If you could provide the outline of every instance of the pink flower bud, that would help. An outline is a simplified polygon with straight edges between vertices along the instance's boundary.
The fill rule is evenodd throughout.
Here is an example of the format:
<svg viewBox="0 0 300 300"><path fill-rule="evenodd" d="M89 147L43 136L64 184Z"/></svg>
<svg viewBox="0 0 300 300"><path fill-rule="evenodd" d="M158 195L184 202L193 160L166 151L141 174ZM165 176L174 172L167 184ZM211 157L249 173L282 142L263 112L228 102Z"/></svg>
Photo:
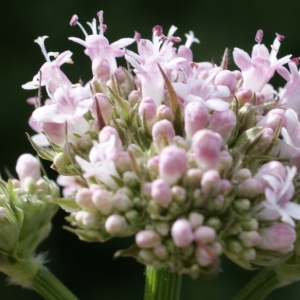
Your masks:
<svg viewBox="0 0 300 300"><path fill-rule="evenodd" d="M88 228L99 228L99 217L97 214L97 213L90 211L78 211L75 216L75 220L79 223Z"/></svg>
<svg viewBox="0 0 300 300"><path fill-rule="evenodd" d="M92 201L93 203L100 212L104 215L109 215L112 211L113 210L112 195L110 192L104 189L96 189L93 193L92 197Z"/></svg>
<svg viewBox="0 0 300 300"><path fill-rule="evenodd" d="M159 167L159 163L160 157L157 155L152 157L147 161L147 167L149 171L153 173L158 174Z"/></svg>
<svg viewBox="0 0 300 300"><path fill-rule="evenodd" d="M228 170L232 166L233 160L232 156L226 151L221 151L219 158L219 170L220 172L224 170Z"/></svg>
<svg viewBox="0 0 300 300"><path fill-rule="evenodd" d="M116 193L118 194L113 195L112 200L114 207L118 210L122 212L126 212L127 211L134 206L132 202L126 194L122 194Z"/></svg>
<svg viewBox="0 0 300 300"><path fill-rule="evenodd" d="M195 168L194 168L187 170L187 176L186 174L187 181L189 185L189 186L196 187L200 187L200 181L202 177L203 173L203 171L199 169Z"/></svg>
<svg viewBox="0 0 300 300"><path fill-rule="evenodd" d="M222 195L227 195L227 194L231 189L232 186L230 181L226 179L222 179L221 182L220 191L218 192Z"/></svg>
<svg viewBox="0 0 300 300"><path fill-rule="evenodd" d="M140 103L138 111L141 118L143 119L145 118L146 123L149 130L151 130L152 125L153 125L156 120L156 105L152 98L148 97L144 97Z"/></svg>
<svg viewBox="0 0 300 300"><path fill-rule="evenodd" d="M204 196L205 195L216 195L218 194L221 187L221 180L219 172L215 170L207 170L203 175L201 181L201 190Z"/></svg>
<svg viewBox="0 0 300 300"><path fill-rule="evenodd" d="M194 153L197 164L201 169L206 170L213 169L217 168L219 161L219 157L221 149L223 142L222 138L219 134L207 129L203 129L194 134L192 141L192 149Z"/></svg>
<svg viewBox="0 0 300 300"><path fill-rule="evenodd" d="M286 118L285 111L281 109L273 109L267 113L267 115L262 118L257 124L257 126L270 127L274 132L277 129L281 121L281 127L286 127Z"/></svg>
<svg viewBox="0 0 300 300"><path fill-rule="evenodd" d="M111 72L109 62L105 59L101 57L97 57L93 59L92 64L92 72L95 80L99 81L100 83L104 83L108 81L109 80L111 76Z"/></svg>
<svg viewBox="0 0 300 300"><path fill-rule="evenodd" d="M252 103L253 99L253 93L251 89L244 88L242 87L235 94L237 98L240 105L241 106L242 106L246 103Z"/></svg>
<svg viewBox="0 0 300 300"><path fill-rule="evenodd" d="M109 123L111 121L113 114L113 108L108 99L106 95L102 93L96 93L94 96L96 100L97 101L102 115L105 121ZM94 102L91 108L91 112L96 116L97 116L96 106L95 102Z"/></svg>
<svg viewBox="0 0 300 300"><path fill-rule="evenodd" d="M201 226L197 228L194 233L194 240L199 244L206 244L211 242L215 240L216 236L216 234L215 229L212 228L208 226Z"/></svg>
<svg viewBox="0 0 300 300"><path fill-rule="evenodd" d="M127 171L131 171L132 170L131 165L131 161L129 153L126 151L119 151L121 152L117 152L114 157L114 161L117 169L119 172L123 173Z"/></svg>
<svg viewBox="0 0 300 300"><path fill-rule="evenodd" d="M186 170L187 166L187 159L186 154L184 151L177 147L172 145L173 146L168 146L164 148L161 152L159 162L159 173L160 177L164 179L169 185L173 185L174 184L179 180Z"/></svg>
<svg viewBox="0 0 300 300"><path fill-rule="evenodd" d="M151 230L142 230L137 233L135 237L135 241L138 247L143 248L154 248L160 245L161 241L160 242L160 237L155 231Z"/></svg>
<svg viewBox="0 0 300 300"><path fill-rule="evenodd" d="M243 168L244 169L240 169L237 173L236 176L236 180L241 181L248 179L252 177L251 171L249 169Z"/></svg>
<svg viewBox="0 0 300 300"><path fill-rule="evenodd" d="M93 208L95 207L92 201L92 197L93 193L87 188L82 188L76 193L75 200L78 205L83 208Z"/></svg>
<svg viewBox="0 0 300 300"><path fill-rule="evenodd" d="M236 91L237 85L237 80L232 72L231 72L227 70L222 70L216 75L215 80L215 84L218 85L226 86L229 88L231 96L232 95L234 95Z"/></svg>
<svg viewBox="0 0 300 300"><path fill-rule="evenodd" d="M191 213L190 213L188 218L191 225L192 229L195 229L202 225L204 221L204 216L202 214L194 212L193 212Z"/></svg>
<svg viewBox="0 0 300 300"><path fill-rule="evenodd" d="M114 215L109 216L106 221L105 224L105 228L107 232L114 236L121 236L125 234L127 229L127 223L124 217L120 215L116 214L112 214Z"/></svg>
<svg viewBox="0 0 300 300"><path fill-rule="evenodd" d="M173 125L170 121L164 119L155 123L153 126L152 131L153 140L158 142L165 138L169 143L175 136L175 131Z"/></svg>
<svg viewBox="0 0 300 300"><path fill-rule="evenodd" d="M257 196L262 193L263 193L263 187L262 183L257 180L253 178L250 178L245 180L238 185L237 194L239 196L250 198L256 197Z"/></svg>
<svg viewBox="0 0 300 300"><path fill-rule="evenodd" d="M185 130L188 137L192 137L198 130L203 129L206 127L209 117L208 109L207 109L205 104L201 102L191 102L186 105L184 112L185 114Z"/></svg>
<svg viewBox="0 0 300 300"><path fill-rule="evenodd" d="M128 96L128 100L129 102L132 106L141 100L142 96L140 92L136 90L133 90Z"/></svg>
<svg viewBox="0 0 300 300"><path fill-rule="evenodd" d="M260 242L261 238L258 232L256 231L244 231L238 235L239 238L242 242L245 247L252 247L256 245Z"/></svg>
<svg viewBox="0 0 300 300"><path fill-rule="evenodd" d="M294 245L293 245L296 239L296 233L294 229L290 226L284 223L276 223L270 227L261 229L258 231L261 236L261 240L257 247L261 249L273 251L278 251L282 253L287 253L293 250Z"/></svg>
<svg viewBox="0 0 300 300"><path fill-rule="evenodd" d="M171 121L169 122L173 122L174 117L172 111L169 106L163 105L159 105L157 109L157 118L158 120L162 120L165 119Z"/></svg>
<svg viewBox="0 0 300 300"><path fill-rule="evenodd" d="M225 142L228 141L231 135L232 130L236 125L236 116L234 112L230 109L223 111L214 111L208 128L209 129L220 134Z"/></svg>
<svg viewBox="0 0 300 300"><path fill-rule="evenodd" d="M117 131L114 127L109 126L105 126L99 133L99 142L102 143L106 142L110 140L111 136L115 136L116 140L115 144L118 151L123 151L123 148L122 143L119 137L119 135Z"/></svg>
<svg viewBox="0 0 300 300"><path fill-rule="evenodd" d="M160 179L157 179L152 182L151 193L151 197L159 204L164 207L168 207L172 200L172 194L171 189L167 182L163 179L159 178Z"/></svg>
<svg viewBox="0 0 300 300"><path fill-rule="evenodd" d="M190 224L187 220L183 219L180 219L175 221L171 229L171 235L176 246L180 248L184 248L189 246L193 241L194 238L192 228Z"/></svg>
<svg viewBox="0 0 300 300"><path fill-rule="evenodd" d="M207 246L199 246L196 248L195 255L195 256L198 262L201 266L208 266L213 263L214 259L215 261L215 255L214 250Z"/></svg>
<svg viewBox="0 0 300 300"><path fill-rule="evenodd" d="M23 154L18 158L16 166L16 171L21 182L27 177L31 177L32 179L36 181L37 180L41 177L39 160L32 155L30 154Z"/></svg>

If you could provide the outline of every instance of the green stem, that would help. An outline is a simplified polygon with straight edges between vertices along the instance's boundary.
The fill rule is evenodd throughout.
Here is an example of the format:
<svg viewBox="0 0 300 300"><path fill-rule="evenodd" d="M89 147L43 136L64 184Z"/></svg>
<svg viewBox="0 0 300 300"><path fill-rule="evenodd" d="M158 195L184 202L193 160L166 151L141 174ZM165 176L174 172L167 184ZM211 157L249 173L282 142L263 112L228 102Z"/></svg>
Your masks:
<svg viewBox="0 0 300 300"><path fill-rule="evenodd" d="M42 266L40 266L33 280L31 287L34 290L42 296L47 300L78 300L78 298L61 283L48 269Z"/></svg>
<svg viewBox="0 0 300 300"><path fill-rule="evenodd" d="M273 290L280 286L280 282L274 269L267 267L265 267L231 300L262 300L266 298Z"/></svg>
<svg viewBox="0 0 300 300"><path fill-rule="evenodd" d="M145 289L144 300L179 300L180 298L181 279L181 275L172 272L168 269L157 270L150 266L147 266L146 277L146 282Z"/></svg>

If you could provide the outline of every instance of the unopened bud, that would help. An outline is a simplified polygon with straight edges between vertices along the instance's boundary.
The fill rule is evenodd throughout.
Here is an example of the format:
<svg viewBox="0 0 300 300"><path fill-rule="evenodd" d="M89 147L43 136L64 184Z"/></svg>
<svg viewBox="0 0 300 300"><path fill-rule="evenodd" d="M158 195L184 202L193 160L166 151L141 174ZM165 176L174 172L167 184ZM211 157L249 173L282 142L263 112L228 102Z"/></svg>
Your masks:
<svg viewBox="0 0 300 300"><path fill-rule="evenodd" d="M251 198L255 197L263 192L262 184L257 180L253 178L250 178L245 180L238 185L237 194L239 196L250 198Z"/></svg>
<svg viewBox="0 0 300 300"><path fill-rule="evenodd" d="M252 247L256 245L260 242L261 238L258 232L256 231L242 231L244 232L240 233L238 237L242 242L245 247Z"/></svg>
<svg viewBox="0 0 300 300"><path fill-rule="evenodd" d="M175 221L172 227L171 231L171 235L176 246L180 248L184 248L189 246L192 242L194 238L191 225L188 220L182 219L180 219Z"/></svg>
<svg viewBox="0 0 300 300"><path fill-rule="evenodd" d="M94 191L92 197L92 202L103 215L109 215L112 211L113 209L112 196L110 192L104 189L98 189Z"/></svg>
<svg viewBox="0 0 300 300"><path fill-rule="evenodd" d="M201 102L195 102L195 101L187 104L184 111L185 115L185 130L188 137L192 137L197 131L205 128L207 124L209 117L208 109L207 109L205 104Z"/></svg>
<svg viewBox="0 0 300 300"><path fill-rule="evenodd" d="M202 225L204 221L204 216L201 214L195 212L191 212L193 213L190 213L188 219L190 223L193 230Z"/></svg>
<svg viewBox="0 0 300 300"><path fill-rule="evenodd" d="M156 202L157 203L164 207L168 207L172 200L172 194L171 189L167 182L164 179L160 178L155 180L152 183L151 195L152 197Z"/></svg>
<svg viewBox="0 0 300 300"><path fill-rule="evenodd" d="M227 70L222 70L216 75L215 80L215 84L218 85L226 86L230 90L230 94L233 95L235 94L237 87L237 80L232 72L231 72Z"/></svg>
<svg viewBox="0 0 300 300"><path fill-rule="evenodd" d="M159 107L158 105L157 112L157 118L158 120L162 120L165 119L171 121L169 122L173 122L174 117L172 111L169 106L164 105L160 105Z"/></svg>
<svg viewBox="0 0 300 300"><path fill-rule="evenodd" d="M144 97L140 103L138 112L141 118L145 120L148 130L152 130L151 129L153 125L156 120L156 105L152 98L148 97L145 98Z"/></svg>
<svg viewBox="0 0 300 300"><path fill-rule="evenodd" d="M213 228L206 226L200 226L195 230L194 235L194 239L197 243L202 244L206 244L211 242L215 240L216 236L216 232Z"/></svg>
<svg viewBox="0 0 300 300"><path fill-rule="evenodd" d="M142 230L137 233L135 237L135 241L138 247L143 248L153 248L158 247L161 242L160 237L155 231L151 230Z"/></svg>
<svg viewBox="0 0 300 300"><path fill-rule="evenodd" d="M221 187L221 180L219 172L215 170L209 170L203 174L201 181L201 190L204 196L205 195L216 195L218 194Z"/></svg>
<svg viewBox="0 0 300 300"><path fill-rule="evenodd" d="M177 147L172 145L173 146L168 146L164 148L161 152L159 162L159 174L168 184L173 185L179 180L186 170L187 166L187 160L186 153L181 149Z"/></svg>
<svg viewBox="0 0 300 300"><path fill-rule="evenodd" d="M206 267L204 266L208 266L213 263L214 259L215 259L215 255L213 251L208 247L199 246L196 248L195 255L197 260L200 265Z"/></svg>
<svg viewBox="0 0 300 300"><path fill-rule="evenodd" d="M127 229L127 223L124 217L120 215L114 214L110 216L109 216L106 221L105 224L105 228L107 232L114 236L120 236L124 235Z"/></svg>
<svg viewBox="0 0 300 300"><path fill-rule="evenodd" d="M93 193L87 188L82 188L76 193L75 200L78 205L83 208L93 208L95 207L93 201L92 203L92 199Z"/></svg>
<svg viewBox="0 0 300 300"><path fill-rule="evenodd" d="M116 193L118 194L113 195L112 200L112 202L115 208L120 211L123 212L127 211L133 207L133 203L132 202L127 195L123 194L122 194Z"/></svg>
<svg viewBox="0 0 300 300"><path fill-rule="evenodd" d="M41 177L39 160L32 155L30 154L22 154L18 159L16 166L16 171L21 182L27 177L31 177L32 179L36 181L37 180Z"/></svg>
<svg viewBox="0 0 300 300"><path fill-rule="evenodd" d="M195 155L196 162L200 168L204 170L215 169L218 165L219 161L219 157L223 141L221 136L219 134L207 129L203 129L194 134L192 141L192 149Z"/></svg>

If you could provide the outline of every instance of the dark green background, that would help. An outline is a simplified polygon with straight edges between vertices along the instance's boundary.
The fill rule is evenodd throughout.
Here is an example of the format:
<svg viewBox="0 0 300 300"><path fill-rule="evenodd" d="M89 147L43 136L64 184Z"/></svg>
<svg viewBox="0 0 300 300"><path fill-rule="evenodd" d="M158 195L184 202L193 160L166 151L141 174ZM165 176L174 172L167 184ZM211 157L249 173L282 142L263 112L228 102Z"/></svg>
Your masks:
<svg viewBox="0 0 300 300"><path fill-rule="evenodd" d="M0 85L1 91L0 112L0 169L3 176L5 166L13 171L16 160L21 153L33 152L25 136L24 131L32 132L27 124L32 109L24 99L34 96L34 92L21 90L21 84L31 80L45 61L38 46L32 42L39 36L47 35L51 38L46 41L47 50L61 52L68 49L72 51L75 64L71 66L64 66L63 69L74 83L80 77L86 82L91 76L89 58L83 54L83 47L68 40L69 36L83 37L79 28L69 27L69 20L74 13L78 14L82 24L92 19L100 9L104 10L105 23L109 26L106 36L111 42L123 37L132 37L134 29L138 31L146 38L151 38L151 30L154 25L162 25L166 33L173 23L180 29L175 33L184 39L184 33L192 30L201 41L201 45L193 44L194 61L214 61L219 64L225 47L239 47L250 52L253 45L256 30L261 28L265 31L264 43L269 46L272 42L277 32L286 36L279 57L287 54L300 55L299 17L300 1L232 1L212 0L200 1L188 0L185 4L181 1L138 1L134 0L120 1L39 0L27 1L9 0L1 0L0 15ZM90 244L78 241L76 237L62 229L64 215L61 211L54 219L54 230L48 239L40 246L40 251L48 251L48 267L83 300L108 299L132 300L142 299L145 268L132 259L126 258L113 259L113 252L130 244L130 240L124 241L114 240L104 244ZM256 273L244 271L226 260L218 277L210 281L194 280L184 276L182 294L182 300L205 300L216 299L229 300ZM4 276L0 275L0 299L22 299L31 300L42 299L33 292L12 286L7 286ZM300 282L272 293L268 299L299 299L300 291ZM230 67L234 68L232 58Z"/></svg>

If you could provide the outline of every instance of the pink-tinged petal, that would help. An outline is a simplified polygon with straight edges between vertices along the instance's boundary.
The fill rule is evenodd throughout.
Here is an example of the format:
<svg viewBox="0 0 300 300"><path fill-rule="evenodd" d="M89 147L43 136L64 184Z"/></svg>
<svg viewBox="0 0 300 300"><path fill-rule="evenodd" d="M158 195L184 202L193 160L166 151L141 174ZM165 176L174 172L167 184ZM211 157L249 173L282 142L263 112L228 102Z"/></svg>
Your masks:
<svg viewBox="0 0 300 300"><path fill-rule="evenodd" d="M136 60L138 63L143 64L144 62L144 60L141 56L130 50L126 49L126 54L130 57Z"/></svg>
<svg viewBox="0 0 300 300"><path fill-rule="evenodd" d="M182 83L172 83L172 85L177 95L183 99L185 99L190 93L190 89L189 85Z"/></svg>
<svg viewBox="0 0 300 300"><path fill-rule="evenodd" d="M57 116L56 105L48 105L46 106L40 107L35 110L32 115L32 119L35 121L46 122L51 122L53 117Z"/></svg>
<svg viewBox="0 0 300 300"><path fill-rule="evenodd" d="M288 224L293 227L295 226L295 222L294 221L291 217L285 210L281 209L279 212L281 217L281 221Z"/></svg>
<svg viewBox="0 0 300 300"><path fill-rule="evenodd" d="M73 53L70 51L65 51L59 55L55 60L55 64L58 66L60 66L65 63L69 62L71 57Z"/></svg>
<svg viewBox="0 0 300 300"><path fill-rule="evenodd" d="M252 61L249 55L243 50L238 48L234 48L233 55L234 60L236 65L243 71L249 69L252 65Z"/></svg>
<svg viewBox="0 0 300 300"><path fill-rule="evenodd" d="M74 116L78 116L76 117L82 116L89 110L93 103L93 99L91 97L90 99L86 99L79 102L78 103Z"/></svg>
<svg viewBox="0 0 300 300"><path fill-rule="evenodd" d="M285 129L287 128L282 128L281 133L283 137L283 138L286 143L287 144L291 146L294 146L293 142L287 130Z"/></svg>
<svg viewBox="0 0 300 300"><path fill-rule="evenodd" d="M205 101L207 107L214 110L219 111L223 111L228 109L229 108L229 104L221 99L216 98L214 99L210 99Z"/></svg>
<svg viewBox="0 0 300 300"><path fill-rule="evenodd" d="M141 39L138 44L138 51L142 59L144 60L151 56L153 56L155 53L154 45L153 44L150 40L146 39Z"/></svg>
<svg viewBox="0 0 300 300"><path fill-rule="evenodd" d="M216 88L216 90L212 90L211 94L210 92L210 97L213 98L226 98L230 96L230 91L228 87L227 86L217 85Z"/></svg>
<svg viewBox="0 0 300 300"><path fill-rule="evenodd" d="M144 67L139 64L135 59L126 54L125 53L125 58L136 70L140 72L140 73L145 72L145 71Z"/></svg>
<svg viewBox="0 0 300 300"><path fill-rule="evenodd" d="M286 81L290 81L290 73L286 68L282 66L278 66L276 69L276 70Z"/></svg>
<svg viewBox="0 0 300 300"><path fill-rule="evenodd" d="M177 57L177 58L170 60L167 64L163 65L166 67L164 68L170 69L174 68L177 64L181 62L185 62L186 60L185 58L181 57Z"/></svg>
<svg viewBox="0 0 300 300"><path fill-rule="evenodd" d="M268 185L270 185L270 187L274 190L276 190L278 186L280 183L276 177L272 175L266 174L262 176L262 180L263 178L266 182L267 180Z"/></svg>
<svg viewBox="0 0 300 300"><path fill-rule="evenodd" d="M43 147L49 146L49 142L46 136L45 135L40 133L40 134L33 135L31 138L32 139L34 143L36 143L38 146Z"/></svg>
<svg viewBox="0 0 300 300"><path fill-rule="evenodd" d="M123 48L131 44L136 41L132 38L122 38L110 44L110 46L114 49L118 49Z"/></svg>
<svg viewBox="0 0 300 300"><path fill-rule="evenodd" d="M78 163L82 170L87 171L91 168L91 163L90 163L79 156L76 155L75 158L76 162Z"/></svg>
<svg viewBox="0 0 300 300"><path fill-rule="evenodd" d="M284 205L284 210L293 218L297 220L300 220L300 205L296 203L292 202L289 202Z"/></svg>
<svg viewBox="0 0 300 300"><path fill-rule="evenodd" d="M265 45L261 44L256 44L253 48L251 56L254 61L257 57L264 58L265 58L269 60L269 52Z"/></svg>
<svg viewBox="0 0 300 300"><path fill-rule="evenodd" d="M277 199L276 195L273 190L269 189L271 188L267 188L265 189L266 201L262 203L266 204L265 205L270 207L270 205L276 205L277 201Z"/></svg>
<svg viewBox="0 0 300 300"><path fill-rule="evenodd" d="M82 45L82 46L87 47L87 42L81 39L74 37L69 37L68 39L72 41Z"/></svg>
<svg viewBox="0 0 300 300"><path fill-rule="evenodd" d="M289 62L290 62L290 57L291 59L292 55L288 55L286 56L285 56L281 58L278 60L277 60L273 63L272 63L271 67L274 68L278 68L276 67L281 66Z"/></svg>

